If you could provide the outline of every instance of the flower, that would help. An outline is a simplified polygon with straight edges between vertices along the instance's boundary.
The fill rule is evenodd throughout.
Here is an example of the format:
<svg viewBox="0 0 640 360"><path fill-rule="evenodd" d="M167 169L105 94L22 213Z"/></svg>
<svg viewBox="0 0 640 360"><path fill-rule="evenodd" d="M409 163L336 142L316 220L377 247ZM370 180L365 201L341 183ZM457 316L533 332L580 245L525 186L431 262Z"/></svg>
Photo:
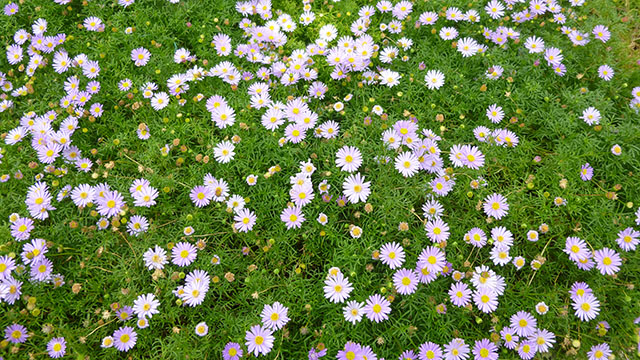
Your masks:
<svg viewBox="0 0 640 360"><path fill-rule="evenodd" d="M345 319L355 325L358 322L362 320L364 304L357 301L348 301L343 308L343 314Z"/></svg>
<svg viewBox="0 0 640 360"><path fill-rule="evenodd" d="M225 164L233 160L235 153L234 151L235 147L232 142L227 141L223 141L217 145L214 149L214 156L216 160L221 163Z"/></svg>
<svg viewBox="0 0 640 360"><path fill-rule="evenodd" d="M449 225L445 222L438 218L434 219L435 220L430 220L426 223L424 228L427 233L427 235L431 241L439 243L445 241L449 238Z"/></svg>
<svg viewBox="0 0 640 360"><path fill-rule="evenodd" d="M253 353L254 356L263 355L268 354L271 350L273 346L274 338L270 329L263 327L259 325L254 325L246 332L245 339L246 340L245 344L249 353Z"/></svg>
<svg viewBox="0 0 640 360"><path fill-rule="evenodd" d="M135 65L139 67L141 66L145 66L148 62L150 58L151 54L148 50L142 47L135 49L131 51L131 58Z"/></svg>
<svg viewBox="0 0 640 360"><path fill-rule="evenodd" d="M405 177L411 177L417 174L419 168L420 162L417 156L411 152L402 152L396 157L395 164L395 169L399 172Z"/></svg>
<svg viewBox="0 0 640 360"><path fill-rule="evenodd" d="M356 147L348 146L343 146L336 154L336 165L343 171L350 172L356 172L362 163L362 156L360 152Z"/></svg>
<svg viewBox="0 0 640 360"><path fill-rule="evenodd" d="M437 70L429 70L425 76L425 84L430 90L438 89L444 85L445 77L445 76L441 71Z"/></svg>
<svg viewBox="0 0 640 360"><path fill-rule="evenodd" d="M234 217L235 224L234 225L237 230L241 232L246 232L251 231L255 223L257 218L254 212L244 208L237 212L237 213Z"/></svg>
<svg viewBox="0 0 640 360"><path fill-rule="evenodd" d="M504 196L500 194L495 193L490 195L485 198L483 207L486 215L494 217L498 220L507 215L509 207L507 200Z"/></svg>
<svg viewBox="0 0 640 360"><path fill-rule="evenodd" d="M593 345L590 350L587 354L588 356L588 360L604 360L609 359L612 354L612 352L610 349L609 345L606 343L600 343L602 344Z"/></svg>
<svg viewBox="0 0 640 360"><path fill-rule="evenodd" d="M419 347L418 354L419 359L424 360L428 359L441 360L443 354L440 345L432 342L425 342Z"/></svg>
<svg viewBox="0 0 640 360"><path fill-rule="evenodd" d="M53 338L48 342L47 347L48 355L52 358L59 358L64 356L66 352L66 342L64 338L63 337L59 337L57 338Z"/></svg>
<svg viewBox="0 0 640 360"><path fill-rule="evenodd" d="M197 248L193 245L189 243L183 242L178 242L172 249L172 261L175 265L183 267L191 264L196 259L197 253Z"/></svg>
<svg viewBox="0 0 640 360"><path fill-rule="evenodd" d="M525 311L520 311L515 314L511 316L510 320L511 328L515 330L518 335L522 337L526 337L532 335L536 328L537 324L537 320L529 313Z"/></svg>
<svg viewBox="0 0 640 360"><path fill-rule="evenodd" d="M639 238L640 236L640 232L635 230L631 226L617 233L616 241L620 247L625 251L634 251L640 242Z"/></svg>
<svg viewBox="0 0 640 360"><path fill-rule="evenodd" d="M604 275L612 275L616 273L620 270L620 266L622 265L622 261L618 253L611 249L607 248L602 248L594 251L593 255L596 263L596 268Z"/></svg>
<svg viewBox="0 0 640 360"><path fill-rule="evenodd" d="M467 359L470 349L463 339L457 338L453 338L448 344L444 345L444 354L446 360L463 360Z"/></svg>
<svg viewBox="0 0 640 360"><path fill-rule="evenodd" d="M393 279L393 283L399 294L404 295L408 295L414 293L416 289L419 281L418 276L414 270L404 269L400 269L394 274Z"/></svg>
<svg viewBox="0 0 640 360"><path fill-rule="evenodd" d="M339 360L364 360L364 352L362 346L354 342L348 341L345 345L343 350L338 351L336 358Z"/></svg>
<svg viewBox="0 0 640 360"><path fill-rule="evenodd" d="M135 346L137 339L137 334L132 327L126 326L120 328L113 333L113 343L116 348L120 351L127 352Z"/></svg>
<svg viewBox="0 0 640 360"><path fill-rule="evenodd" d="M207 322L199 322L195 327L195 334L201 337L206 336L208 333L208 325L205 323Z"/></svg>
<svg viewBox="0 0 640 360"><path fill-rule="evenodd" d="M593 175L593 169L588 162L587 164L582 165L580 172L580 176L583 181L588 181L592 179Z"/></svg>
<svg viewBox="0 0 640 360"><path fill-rule="evenodd" d="M475 360L498 360L497 346L488 339L481 339L483 340L475 341L474 347L472 351L475 357Z"/></svg>
<svg viewBox="0 0 640 360"><path fill-rule="evenodd" d="M287 229L297 228L301 227L303 222L306 220L302 212L300 207L295 206L293 207L288 207L284 209L280 216L281 220L286 224Z"/></svg>
<svg viewBox="0 0 640 360"><path fill-rule="evenodd" d="M348 298L350 293L354 289L348 279L342 273L338 273L335 275L330 275L325 281L325 285L323 289L325 298L329 299L332 303L341 303Z"/></svg>
<svg viewBox="0 0 640 360"><path fill-rule="evenodd" d="M496 292L492 289L487 287L483 287L476 290L473 294L473 300L476 305L478 309L485 313L490 313L496 310L498 306L497 296Z"/></svg>
<svg viewBox="0 0 640 360"><path fill-rule="evenodd" d="M224 360L239 360L243 355L243 351L239 343L230 342L225 345L225 347L222 352Z"/></svg>
<svg viewBox="0 0 640 360"><path fill-rule="evenodd" d="M612 154L617 156L621 155L622 151L621 145L615 144L611 147L611 150Z"/></svg>
<svg viewBox="0 0 640 360"><path fill-rule="evenodd" d="M393 242L394 243L387 243L382 246L380 250L380 259L384 265L388 265L391 269L395 269L399 267L404 263L405 257L404 249L397 243Z"/></svg>
<svg viewBox="0 0 640 360"><path fill-rule="evenodd" d="M283 327L290 320L287 315L288 308L284 306L278 302L274 302L273 305L265 305L261 314L262 321L264 326L274 331L279 329Z"/></svg>
<svg viewBox="0 0 640 360"><path fill-rule="evenodd" d="M590 107L584 110L581 118L589 125L599 124L601 118L601 114L600 113L597 109L593 107Z"/></svg>
<svg viewBox="0 0 640 360"><path fill-rule="evenodd" d="M22 343L26 341L29 336L26 328L22 325L13 323L15 324L5 327L5 339L11 343L16 344Z"/></svg>
<svg viewBox="0 0 640 360"><path fill-rule="evenodd" d="M153 249L149 249L143 254L143 258L146 266L149 270L156 269L163 269L165 264L167 263L167 254L165 250L161 248L157 245Z"/></svg>
<svg viewBox="0 0 640 360"><path fill-rule="evenodd" d="M606 81L610 81L613 78L614 74L614 70L610 66L605 64L606 65L601 65L598 69L598 76L602 79Z"/></svg>
<svg viewBox="0 0 640 360"><path fill-rule="evenodd" d="M366 183L364 180L365 178L358 173L357 174L348 176L343 183L343 188L344 194L348 199L350 203L366 202L368 197L371 192L370 188L371 182L367 181Z"/></svg>
<svg viewBox="0 0 640 360"><path fill-rule="evenodd" d="M594 319L599 313L600 308L600 304L596 297L591 294L585 293L584 295L573 299L572 306L575 311L575 315L582 321L588 321Z"/></svg>
<svg viewBox="0 0 640 360"><path fill-rule="evenodd" d="M391 311L390 302L379 294L374 294L369 297L366 302L365 306L363 310L367 318L372 321L379 322L388 319L388 315Z"/></svg>
<svg viewBox="0 0 640 360"><path fill-rule="evenodd" d="M451 284L451 287L448 293L451 301L455 306L462 307L466 306L470 302L472 293L473 292L469 289L468 285L462 282L456 282Z"/></svg>
<svg viewBox="0 0 640 360"><path fill-rule="evenodd" d="M133 310L137 315L139 317L147 317L151 319L153 315L159 313L158 308L160 302L156 299L154 294L148 293L149 294L140 295L134 302Z"/></svg>
<svg viewBox="0 0 640 360"><path fill-rule="evenodd" d="M441 249L432 246L428 246L419 254L417 265L422 268L427 268L427 271L437 273L442 271L446 263L446 259L444 254Z"/></svg>
<svg viewBox="0 0 640 360"><path fill-rule="evenodd" d="M537 313L541 315L545 315L548 311L549 309L545 302L539 302L535 307Z"/></svg>

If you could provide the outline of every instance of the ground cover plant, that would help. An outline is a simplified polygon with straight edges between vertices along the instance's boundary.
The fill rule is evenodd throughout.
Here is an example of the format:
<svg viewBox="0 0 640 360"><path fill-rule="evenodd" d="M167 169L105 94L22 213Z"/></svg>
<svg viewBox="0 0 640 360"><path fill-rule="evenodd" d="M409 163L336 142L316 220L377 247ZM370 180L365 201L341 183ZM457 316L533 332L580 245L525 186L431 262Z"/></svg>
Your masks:
<svg viewBox="0 0 640 360"><path fill-rule="evenodd" d="M3 1L0 39L6 54L0 61L0 295L0 359L74 358L79 359L238 359L242 358L371 360L378 359L630 359L638 357L640 310L640 179L640 15L633 1L580 0L386 1L20 0Z"/></svg>

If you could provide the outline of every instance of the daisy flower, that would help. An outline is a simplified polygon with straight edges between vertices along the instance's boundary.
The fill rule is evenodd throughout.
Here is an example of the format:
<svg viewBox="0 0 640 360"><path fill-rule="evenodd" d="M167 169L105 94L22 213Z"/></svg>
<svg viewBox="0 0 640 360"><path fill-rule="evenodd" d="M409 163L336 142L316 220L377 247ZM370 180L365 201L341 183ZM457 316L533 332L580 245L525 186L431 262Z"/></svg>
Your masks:
<svg viewBox="0 0 640 360"><path fill-rule="evenodd" d="M395 269L399 267L404 263L405 257L405 253L403 247L394 242L392 243L387 243L382 246L380 250L380 259L384 265L388 265L391 269Z"/></svg>
<svg viewBox="0 0 640 360"><path fill-rule="evenodd" d="M264 326L274 331L279 329L283 327L290 320L287 315L289 309L278 302L274 302L273 305L269 305L265 304L261 314L262 322Z"/></svg>
<svg viewBox="0 0 640 360"><path fill-rule="evenodd" d="M391 88L392 87L398 85L401 77L401 75L397 72L386 69L382 71L381 71L379 75L380 75L380 83L387 86Z"/></svg>
<svg viewBox="0 0 640 360"><path fill-rule="evenodd" d="M234 150L236 146L231 142L227 141L223 141L218 143L214 149L214 156L216 160L221 163L225 164L233 160L235 154Z"/></svg>
<svg viewBox="0 0 640 360"><path fill-rule="evenodd" d="M616 241L620 247L625 251L634 251L640 242L639 238L640 236L640 232L635 230L629 227L619 232L618 232L617 236Z"/></svg>
<svg viewBox="0 0 640 360"><path fill-rule="evenodd" d="M341 273L337 273L336 275L332 275L328 277L325 281L325 285L323 289L325 298L329 299L332 303L341 303L348 298L350 293L353 289L351 284L345 276Z"/></svg>
<svg viewBox="0 0 640 360"><path fill-rule="evenodd" d="M483 287L473 292L473 300L476 305L478 309L485 313L490 313L496 310L498 306L497 296L496 292L492 289L488 287Z"/></svg>
<svg viewBox="0 0 640 360"><path fill-rule="evenodd" d="M445 241L449 238L449 225L439 218L428 221L425 225L425 230L427 234L431 241L438 243Z"/></svg>
<svg viewBox="0 0 640 360"><path fill-rule="evenodd" d="M146 251L143 255L144 262L146 267L150 270L155 269L163 269L167 261L166 251L155 244L155 248L151 249L151 248Z"/></svg>
<svg viewBox="0 0 640 360"><path fill-rule="evenodd" d="M364 359L364 352L362 346L354 342L348 341L345 345L343 350L338 351L336 358L339 360L350 360L348 359L359 360Z"/></svg>
<svg viewBox="0 0 640 360"><path fill-rule="evenodd" d="M513 234L503 226L499 226L491 229L491 237L494 241L494 246L503 245L507 248L513 246Z"/></svg>
<svg viewBox="0 0 640 360"><path fill-rule="evenodd" d="M336 154L336 165L343 171L350 172L356 172L362 163L362 156L360 152L356 147L348 146L343 146Z"/></svg>
<svg viewBox="0 0 640 360"><path fill-rule="evenodd" d="M621 145L615 144L611 147L611 151L613 155L617 156L621 155L622 151Z"/></svg>
<svg viewBox="0 0 640 360"><path fill-rule="evenodd" d="M271 330L262 326L258 325L254 325L246 332L245 339L246 340L245 344L249 353L253 353L254 356L263 355L268 354L271 350L273 346L274 338Z"/></svg>
<svg viewBox="0 0 640 360"><path fill-rule="evenodd" d="M53 263L48 259L42 256L41 258L31 263L31 269L30 273L32 280L43 282L49 280L51 273L53 269Z"/></svg>
<svg viewBox="0 0 640 360"><path fill-rule="evenodd" d="M361 321L364 313L363 308L364 310L364 304L354 300L346 303L346 304L343 308L343 314L345 319L355 325L356 323Z"/></svg>
<svg viewBox="0 0 640 360"><path fill-rule="evenodd" d="M255 223L257 218L254 212L244 208L237 212L237 213L234 217L235 224L234 225L237 230L241 232L246 232L251 231Z"/></svg>
<svg viewBox="0 0 640 360"><path fill-rule="evenodd" d="M525 311L520 311L515 314L511 316L510 320L511 328L515 330L518 335L522 337L526 337L532 335L536 328L537 324L537 320L529 313Z"/></svg>
<svg viewBox="0 0 640 360"><path fill-rule="evenodd" d="M208 291L209 286L207 281L190 281L182 288L182 292L178 294L180 298L185 303L183 304L193 307L195 307L201 304L204 300Z"/></svg>
<svg viewBox="0 0 640 360"><path fill-rule="evenodd" d="M178 242L172 249L172 262L176 265L182 267L190 265L196 259L197 255L197 248L193 245L189 243L183 242Z"/></svg>
<svg viewBox="0 0 640 360"><path fill-rule="evenodd" d="M137 339L137 334L132 327L126 326L120 328L113 333L113 340L114 338L113 344L117 350L121 351L126 352L133 348L135 346Z"/></svg>
<svg viewBox="0 0 640 360"><path fill-rule="evenodd" d="M388 315L391 311L390 302L379 294L375 294L370 296L367 300L364 308L363 309L367 318L372 321L378 323L387 319L388 319Z"/></svg>
<svg viewBox="0 0 640 360"><path fill-rule="evenodd" d="M422 267L426 267L430 272L438 273L442 271L446 263L446 259L444 254L440 248L429 246L423 249L418 258L418 266L422 268Z"/></svg>
<svg viewBox="0 0 640 360"><path fill-rule="evenodd" d="M137 67L145 66L148 62L150 58L151 54L148 50L142 47L135 49L131 51L131 59Z"/></svg>
<svg viewBox="0 0 640 360"><path fill-rule="evenodd" d="M169 104L169 97L167 93L163 92L158 92L153 95L151 99L151 105L153 109L157 111L166 108Z"/></svg>
<svg viewBox="0 0 640 360"><path fill-rule="evenodd" d="M601 114L597 109L593 107L589 107L583 111L581 118L589 125L599 124L601 118Z"/></svg>
<svg viewBox="0 0 640 360"><path fill-rule="evenodd" d="M425 76L425 85L431 90L438 89L444 85L445 77L445 76L441 71L437 70L429 70Z"/></svg>
<svg viewBox="0 0 640 360"><path fill-rule="evenodd" d="M611 249L607 248L603 248L598 250L595 250L593 254L597 269L604 275L612 275L616 273L620 270L620 266L622 265L622 261L618 253Z"/></svg>
<svg viewBox="0 0 640 360"><path fill-rule="evenodd" d="M497 352L498 351L498 347L488 339L481 339L483 340L475 341L474 347L472 351L475 360L497 360L499 356Z"/></svg>
<svg viewBox="0 0 640 360"><path fill-rule="evenodd" d="M550 351L548 350L554 346L552 345L556 342L555 338L555 334L545 329L536 329L532 335L528 337L528 340L532 342L534 347L535 351L541 353L546 353Z"/></svg>
<svg viewBox="0 0 640 360"><path fill-rule="evenodd" d="M454 305L460 307L464 307L468 305L471 300L472 291L469 289L468 285L462 282L455 282L457 283L452 283L450 289L448 293L450 300Z"/></svg>
<svg viewBox="0 0 640 360"><path fill-rule="evenodd" d="M59 337L57 338L53 338L49 341L47 345L47 349L48 355L52 358L59 358L64 356L66 352L66 342L64 338L63 337Z"/></svg>
<svg viewBox="0 0 640 360"><path fill-rule="evenodd" d="M453 338L448 344L444 345L444 355L446 360L466 360L468 357L469 352L470 354L470 349L463 339L457 338Z"/></svg>
<svg viewBox="0 0 640 360"><path fill-rule="evenodd" d="M348 176L343 183L343 190L344 194L348 199L350 203L366 202L367 199L371 192L370 187L371 183L370 181L364 182L365 178L358 173L357 174Z"/></svg>
<svg viewBox="0 0 640 360"><path fill-rule="evenodd" d="M26 328L22 325L13 323L15 324L5 327L5 339L14 344L24 343L29 336Z"/></svg>
<svg viewBox="0 0 640 360"><path fill-rule="evenodd" d="M595 38L600 40L604 43L605 43L610 39L611 35L610 31L609 31L608 27L607 27L603 25L597 25L593 28L592 33Z"/></svg>
<svg viewBox="0 0 640 360"><path fill-rule="evenodd" d="M529 340L524 340L526 341L521 341L521 342L516 349L521 359L525 360L529 360L533 358L535 356L536 352L535 347L533 342Z"/></svg>
<svg viewBox="0 0 640 360"><path fill-rule="evenodd" d="M587 354L588 356L588 360L603 360L610 359L610 356L613 354L608 344L606 343L601 343L603 344L593 345L590 350Z"/></svg>
<svg viewBox="0 0 640 360"><path fill-rule="evenodd" d="M583 181L588 181L592 179L593 175L593 169L588 162L587 164L582 165L580 172L580 176Z"/></svg>
<svg viewBox="0 0 640 360"><path fill-rule="evenodd" d="M512 259L509 253L509 247L504 245L496 244L491 251L491 258L495 265L503 266L509 263Z"/></svg>
<svg viewBox="0 0 640 360"><path fill-rule="evenodd" d="M432 342L425 342L419 347L418 354L419 359L427 359L442 360L442 356L443 354L440 345Z"/></svg>
<svg viewBox="0 0 640 360"><path fill-rule="evenodd" d="M492 104L494 105L490 105L486 111L486 115L492 122L497 124L498 123L504 118L504 112L502 108L496 104Z"/></svg>
<svg viewBox="0 0 640 360"><path fill-rule="evenodd" d="M393 283L399 294L404 295L408 295L414 293L417 287L419 280L415 270L401 269L396 272L393 277Z"/></svg>
<svg viewBox="0 0 640 360"><path fill-rule="evenodd" d="M577 237L567 237L565 244L564 252L569 255L570 260L576 262L588 258L590 254L588 251L587 245L585 241Z"/></svg>
<svg viewBox="0 0 640 360"><path fill-rule="evenodd" d="M539 302L535 307L536 311L539 315L545 315L548 311L549 309L547 305L543 302Z"/></svg>
<svg viewBox="0 0 640 360"><path fill-rule="evenodd" d="M575 298L571 305L575 311L575 315L582 321L588 321L593 319L598 316L600 308L600 303L594 295L590 294L584 294L583 296Z"/></svg>
<svg viewBox="0 0 640 360"><path fill-rule="evenodd" d="M509 207L507 200L504 196L500 194L495 193L488 196L484 199L484 203L483 207L486 215L498 219L498 220L507 215Z"/></svg>
<svg viewBox="0 0 640 360"><path fill-rule="evenodd" d="M281 220L286 224L287 229L297 228L301 227L303 222L306 220L302 212L300 207L295 206L293 207L288 207L283 210L280 216Z"/></svg>
<svg viewBox="0 0 640 360"><path fill-rule="evenodd" d="M395 169L403 175L403 177L411 177L417 173L419 168L420 162L414 153L410 152L402 152L396 157L395 164Z"/></svg>
<svg viewBox="0 0 640 360"><path fill-rule="evenodd" d="M159 313L158 307L161 303L155 298L155 294L149 293L148 294L140 295L134 302L133 310L137 315L139 317L145 317L151 319L153 315Z"/></svg>
<svg viewBox="0 0 640 360"><path fill-rule="evenodd" d="M598 76L602 79L606 81L610 81L613 78L614 74L614 70L610 66L605 64L606 65L601 65L598 69Z"/></svg>
<svg viewBox="0 0 640 360"><path fill-rule="evenodd" d="M444 209L440 203L436 200L428 200L422 207L424 217L433 220L431 219L439 218L442 214L444 210Z"/></svg>
<svg viewBox="0 0 640 360"><path fill-rule="evenodd" d="M208 325L205 323L207 322L199 322L195 327L195 334L201 337L206 336L208 333Z"/></svg>
<svg viewBox="0 0 640 360"><path fill-rule="evenodd" d="M243 351L239 343L230 342L225 345L225 347L222 352L223 358L225 360L239 360L243 355Z"/></svg>

